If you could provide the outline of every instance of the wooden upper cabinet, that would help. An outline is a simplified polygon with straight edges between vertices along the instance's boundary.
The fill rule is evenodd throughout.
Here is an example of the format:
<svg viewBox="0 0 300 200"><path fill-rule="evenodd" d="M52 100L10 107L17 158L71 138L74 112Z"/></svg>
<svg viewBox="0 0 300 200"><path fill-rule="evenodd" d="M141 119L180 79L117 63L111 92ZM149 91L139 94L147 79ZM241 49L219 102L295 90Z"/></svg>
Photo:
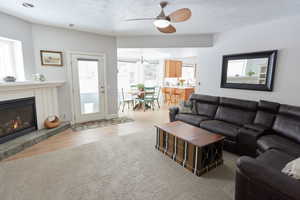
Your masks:
<svg viewBox="0 0 300 200"><path fill-rule="evenodd" d="M182 61L176 61L176 77L181 77L182 75Z"/></svg>
<svg viewBox="0 0 300 200"><path fill-rule="evenodd" d="M177 78L182 76L182 61L172 60L165 60L165 77L173 78Z"/></svg>

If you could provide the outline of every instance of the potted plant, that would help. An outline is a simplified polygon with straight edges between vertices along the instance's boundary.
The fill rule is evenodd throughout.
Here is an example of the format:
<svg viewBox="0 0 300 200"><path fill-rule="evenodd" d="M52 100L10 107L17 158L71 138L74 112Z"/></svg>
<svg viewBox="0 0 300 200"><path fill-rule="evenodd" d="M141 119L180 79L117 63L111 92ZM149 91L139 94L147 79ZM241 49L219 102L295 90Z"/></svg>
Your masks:
<svg viewBox="0 0 300 200"><path fill-rule="evenodd" d="M138 90L143 91L144 91L144 84L140 83L141 84L137 84L137 86Z"/></svg>

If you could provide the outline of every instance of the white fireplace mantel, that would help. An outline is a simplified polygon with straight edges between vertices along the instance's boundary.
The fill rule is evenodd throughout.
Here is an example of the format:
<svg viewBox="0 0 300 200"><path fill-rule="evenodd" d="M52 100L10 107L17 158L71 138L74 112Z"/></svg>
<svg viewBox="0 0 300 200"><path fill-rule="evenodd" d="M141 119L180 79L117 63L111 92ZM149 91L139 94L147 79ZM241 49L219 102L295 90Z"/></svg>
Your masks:
<svg viewBox="0 0 300 200"><path fill-rule="evenodd" d="M42 88L56 87L60 87L64 85L65 81L46 81L42 82L30 81L26 81L22 82L14 82L8 83L0 82L0 92L6 91L21 90L35 89Z"/></svg>
<svg viewBox="0 0 300 200"><path fill-rule="evenodd" d="M49 81L41 82L28 81L24 82L4 83L0 83L0 102L3 101L31 97L35 97L36 111L37 117L38 129L44 128L44 121L47 117L51 115L55 115L59 116L57 89L65 84L65 81Z"/></svg>

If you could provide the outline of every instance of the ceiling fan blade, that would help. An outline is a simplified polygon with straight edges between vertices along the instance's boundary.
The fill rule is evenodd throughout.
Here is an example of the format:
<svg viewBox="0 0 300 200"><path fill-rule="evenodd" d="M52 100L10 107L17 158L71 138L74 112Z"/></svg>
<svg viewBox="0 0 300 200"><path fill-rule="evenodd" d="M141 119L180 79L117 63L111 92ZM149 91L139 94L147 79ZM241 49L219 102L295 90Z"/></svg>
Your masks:
<svg viewBox="0 0 300 200"><path fill-rule="evenodd" d="M168 17L169 17L171 22L182 22L187 20L191 17L192 13L190 9L186 8L182 8L182 9L177 10L171 13Z"/></svg>
<svg viewBox="0 0 300 200"><path fill-rule="evenodd" d="M167 26L169 27L163 28L159 28L157 27L158 30L163 33L175 33L176 31L175 27L171 25Z"/></svg>
<svg viewBox="0 0 300 200"><path fill-rule="evenodd" d="M156 20L156 18L136 18L132 19L128 19L124 21L136 21L149 20Z"/></svg>

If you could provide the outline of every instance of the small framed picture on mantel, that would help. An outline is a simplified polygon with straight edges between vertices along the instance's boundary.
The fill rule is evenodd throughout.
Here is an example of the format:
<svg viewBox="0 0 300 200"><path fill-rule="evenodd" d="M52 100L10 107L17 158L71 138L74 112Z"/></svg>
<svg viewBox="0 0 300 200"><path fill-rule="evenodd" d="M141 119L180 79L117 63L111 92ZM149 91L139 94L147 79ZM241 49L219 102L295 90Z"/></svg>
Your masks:
<svg viewBox="0 0 300 200"><path fill-rule="evenodd" d="M42 66L53 66L62 67L63 65L63 53L58 51L54 51L42 50L40 52L41 58L41 62Z"/></svg>

